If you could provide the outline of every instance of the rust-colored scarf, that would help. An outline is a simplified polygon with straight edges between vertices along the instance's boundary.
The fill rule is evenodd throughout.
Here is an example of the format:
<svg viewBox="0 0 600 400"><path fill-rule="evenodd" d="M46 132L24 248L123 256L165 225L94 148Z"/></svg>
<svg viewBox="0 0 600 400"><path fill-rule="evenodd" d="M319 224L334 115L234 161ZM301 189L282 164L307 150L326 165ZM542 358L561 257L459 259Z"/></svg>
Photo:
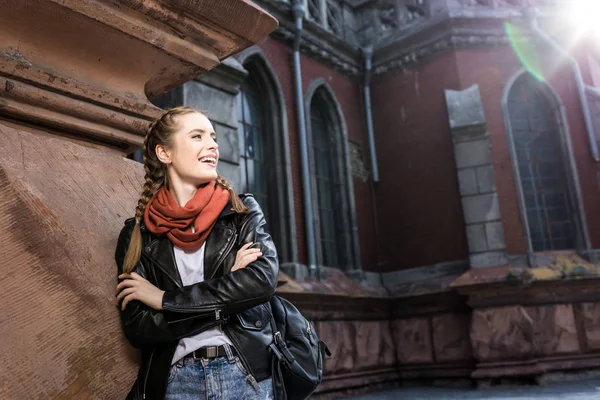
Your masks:
<svg viewBox="0 0 600 400"><path fill-rule="evenodd" d="M179 206L174 198L164 185L149 202L145 209L144 220L146 227L153 233L157 235L166 234L173 244L184 250L193 250L202 246L215 224L219 215L227 204L230 198L229 192L218 185L213 181L203 187L199 188L193 198L188 201L183 207ZM192 232L192 223L194 228Z"/></svg>

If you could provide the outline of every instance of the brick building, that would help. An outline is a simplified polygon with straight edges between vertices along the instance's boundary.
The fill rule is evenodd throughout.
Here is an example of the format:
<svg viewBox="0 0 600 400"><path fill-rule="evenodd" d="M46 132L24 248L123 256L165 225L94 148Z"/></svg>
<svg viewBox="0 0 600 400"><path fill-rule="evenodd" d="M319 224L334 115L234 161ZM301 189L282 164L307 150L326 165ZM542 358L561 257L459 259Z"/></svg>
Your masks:
<svg viewBox="0 0 600 400"><path fill-rule="evenodd" d="M0 398L123 398L136 374L136 354L122 336L114 303L114 247L124 219L132 215L144 175L137 158L146 126L163 108L185 103L207 111L216 128L221 153L220 170L241 191L252 191L264 208L279 251L282 270L278 291L300 307L335 353L326 363L326 376L315 397L333 397L419 379L484 380L593 369L600 366L600 299L599 282L600 216L597 132L600 120L600 48L590 35L578 35L566 19L566 2L546 0L259 0L260 9L247 0L39 0L0 2L0 200L2 284L1 364L12 366L0 372Z"/></svg>
<svg viewBox="0 0 600 400"><path fill-rule="evenodd" d="M238 190L255 192L267 211L288 283L279 290L300 304L335 351L320 393L393 384L412 378L491 378L511 376L536 376L552 371L599 367L597 335L600 315L596 286L597 257L600 246L600 198L596 126L600 53L588 36L576 38L564 4L550 2L504 1L439 0L361 1L306 0L302 2L258 0L281 24L269 38L229 59L226 63L154 101L163 107L187 103L207 110L221 136L221 173L233 181ZM572 64L559 48L568 48L577 60L585 85L579 93ZM586 126L580 92L590 108L590 126ZM535 15L542 33L530 27Z"/></svg>

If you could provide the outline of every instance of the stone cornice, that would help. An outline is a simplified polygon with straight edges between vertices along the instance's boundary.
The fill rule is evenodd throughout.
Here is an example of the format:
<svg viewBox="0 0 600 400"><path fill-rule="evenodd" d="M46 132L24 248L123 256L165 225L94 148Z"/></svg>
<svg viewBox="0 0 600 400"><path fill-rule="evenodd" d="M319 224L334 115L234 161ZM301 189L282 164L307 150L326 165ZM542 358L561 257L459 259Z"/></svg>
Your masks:
<svg viewBox="0 0 600 400"><path fill-rule="evenodd" d="M301 52L317 59L334 69L350 76L360 76L362 68L362 58L360 50L328 32L316 24L306 19L303 22L304 28L301 39L300 46ZM291 10L289 4L274 2L269 2L265 4L265 8L279 20L279 25L271 36L291 46L293 42L295 34L295 27L294 22L291 18Z"/></svg>
<svg viewBox="0 0 600 400"><path fill-rule="evenodd" d="M278 24L274 18L248 0L192 0L183 2L151 0L46 0L40 1L25 0L17 2L0 2L0 22L3 40L0 44L0 116L29 120L45 126L125 149L140 146L149 120L157 116L160 111L148 100L218 65L221 60L257 42L271 32Z"/></svg>
<svg viewBox="0 0 600 400"><path fill-rule="evenodd" d="M450 20L440 21L437 27L387 44L375 51L373 65L374 75L380 75L394 70L403 69L415 65L450 50L485 47L486 48L503 46L508 45L509 39L502 27L488 29L456 26Z"/></svg>
<svg viewBox="0 0 600 400"><path fill-rule="evenodd" d="M373 57L373 73L377 75L412 66L450 50L483 47L487 48L507 45L509 41L503 26L504 21L508 19L519 21L522 14L520 9L501 8L495 9L480 8L462 8L449 10L397 31L391 36L384 39L376 46ZM304 20L304 29L301 44L301 52L319 60L333 69L354 77L362 75L362 55L360 49L347 43L310 21ZM290 4L263 0L264 6L280 20L280 25L271 36L291 45L295 29L291 16ZM542 10L542 17L549 21L552 14L546 10Z"/></svg>

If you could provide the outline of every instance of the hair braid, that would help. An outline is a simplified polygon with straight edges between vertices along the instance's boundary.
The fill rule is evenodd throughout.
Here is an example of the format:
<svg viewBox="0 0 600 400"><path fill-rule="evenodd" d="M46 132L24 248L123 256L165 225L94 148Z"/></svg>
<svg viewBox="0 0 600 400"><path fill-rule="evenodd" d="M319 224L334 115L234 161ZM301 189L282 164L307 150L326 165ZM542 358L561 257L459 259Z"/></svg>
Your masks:
<svg viewBox="0 0 600 400"><path fill-rule="evenodd" d="M232 202L232 207L235 212L244 214L249 212L249 208L245 205L237 194L234 190L231 184L228 180L223 177L219 175L216 180L216 183L222 187L230 193L230 197Z"/></svg>
<svg viewBox="0 0 600 400"><path fill-rule="evenodd" d="M148 148L152 132L160 121L167 113L163 113L159 118L152 122L146 132L144 139L142 152L143 154L143 162L145 174L144 178L145 180L142 192L136 208L135 217L135 223L132 234L129 247L123 263L123 273L131 273L141 256L141 222L147 205L154 194L164 182L164 176L161 166L152 165L152 169L149 164L153 164Z"/></svg>

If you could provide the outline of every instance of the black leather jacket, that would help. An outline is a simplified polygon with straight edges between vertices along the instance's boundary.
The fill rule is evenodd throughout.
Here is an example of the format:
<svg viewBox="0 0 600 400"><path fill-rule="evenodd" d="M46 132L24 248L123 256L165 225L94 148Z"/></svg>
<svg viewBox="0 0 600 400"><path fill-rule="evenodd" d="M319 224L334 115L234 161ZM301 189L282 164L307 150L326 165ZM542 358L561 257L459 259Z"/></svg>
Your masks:
<svg viewBox="0 0 600 400"><path fill-rule="evenodd" d="M175 262L172 242L165 236L157 236L148 231L142 223L142 256L134 271L164 291L163 311L157 311L138 301L131 301L121 315L123 329L128 340L133 346L142 350L142 357L137 379L127 398L132 399L164 399L171 361L179 339L190 336L212 327L220 325L231 341L247 370L258 382L271 376L271 358L267 346L272 342L271 314L268 302L277 287L278 263L276 250L270 235L266 232L263 212L252 195L245 194L239 196L250 209L249 214L239 214L231 210L231 203L224 209L207 239L205 248L204 281L184 287ZM230 274L238 250L244 243L259 242L263 255L255 262ZM119 237L115 257L120 275L134 225L134 219L127 219Z"/></svg>

